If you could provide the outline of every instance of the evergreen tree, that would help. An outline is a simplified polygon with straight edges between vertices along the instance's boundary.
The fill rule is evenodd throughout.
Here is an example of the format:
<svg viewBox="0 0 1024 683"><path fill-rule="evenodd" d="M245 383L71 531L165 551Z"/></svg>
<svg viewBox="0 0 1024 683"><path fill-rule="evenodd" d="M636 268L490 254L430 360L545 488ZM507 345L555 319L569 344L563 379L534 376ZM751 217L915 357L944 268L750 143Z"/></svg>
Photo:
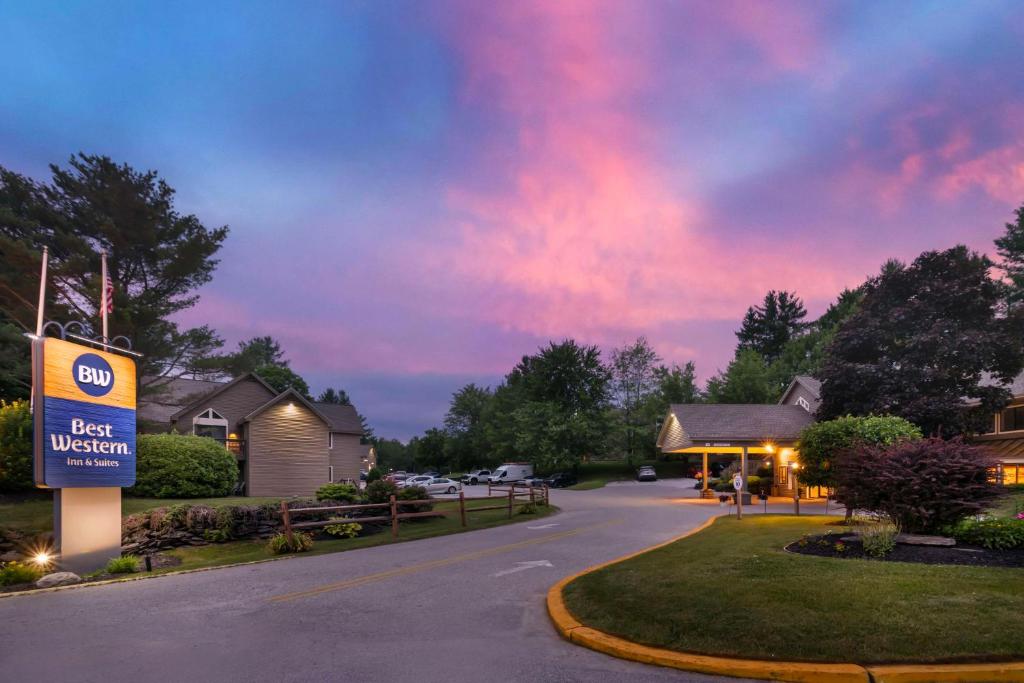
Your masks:
<svg viewBox="0 0 1024 683"><path fill-rule="evenodd" d="M1002 259L1002 267L1010 281L1006 298L1009 304L1017 304L1024 301L1024 203L1015 211L1016 221L1005 225L1005 231L1003 235L995 240L997 252Z"/></svg>
<svg viewBox="0 0 1024 683"><path fill-rule="evenodd" d="M183 329L174 320L175 315L196 305L198 288L210 281L218 262L215 256L227 235L227 227L208 229L193 215L182 215L174 209L174 190L153 171L141 172L105 157L80 154L70 159L67 169L51 165L52 181L47 185L0 167L0 326L34 332L36 297L43 246L50 247L47 318L65 322L75 318L92 326L92 333L97 335L101 284L100 251L107 251L109 273L114 289L109 335L127 337L142 357L137 365L142 393L151 392L174 377L216 374L221 368L210 368L205 362L223 343L208 326ZM28 378L21 375L28 364L16 361L0 363L0 371L9 373L3 383L28 384ZM27 359L29 345L4 347Z"/></svg>
<svg viewBox="0 0 1024 683"><path fill-rule="evenodd" d="M799 334L804 327L803 320L806 315L806 310L801 299L791 292L770 290L765 296L763 304L749 308L743 320L741 328L736 334L739 341L738 349L743 350L749 349L758 352L766 362L771 363L780 355L786 343Z"/></svg>
<svg viewBox="0 0 1024 683"><path fill-rule="evenodd" d="M321 392L321 393L317 399L318 402L339 405L352 405L350 398L344 389L334 389L330 387Z"/></svg>

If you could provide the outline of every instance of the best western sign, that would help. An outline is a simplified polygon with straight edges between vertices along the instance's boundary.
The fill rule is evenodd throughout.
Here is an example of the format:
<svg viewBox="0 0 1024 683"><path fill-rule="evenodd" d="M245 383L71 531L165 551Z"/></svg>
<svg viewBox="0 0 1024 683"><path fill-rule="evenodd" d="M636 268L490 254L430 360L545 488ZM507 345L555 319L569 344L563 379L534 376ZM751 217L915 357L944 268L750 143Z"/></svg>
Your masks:
<svg viewBox="0 0 1024 683"><path fill-rule="evenodd" d="M53 338L44 338L33 341L35 443L35 480L37 485L50 488L106 487L126 487L134 484L136 459L136 388L135 365L133 359Z"/></svg>

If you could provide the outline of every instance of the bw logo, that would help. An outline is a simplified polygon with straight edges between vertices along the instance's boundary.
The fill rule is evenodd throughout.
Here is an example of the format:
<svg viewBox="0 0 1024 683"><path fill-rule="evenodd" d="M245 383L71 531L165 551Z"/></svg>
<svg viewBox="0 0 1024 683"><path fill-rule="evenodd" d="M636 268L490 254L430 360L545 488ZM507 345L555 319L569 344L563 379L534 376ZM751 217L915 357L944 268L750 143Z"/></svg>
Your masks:
<svg viewBox="0 0 1024 683"><path fill-rule="evenodd" d="M114 373L108 362L100 356L92 353L87 353L80 356L75 360L72 370L75 382L81 391L93 397L99 397L105 395L112 389L114 382Z"/></svg>

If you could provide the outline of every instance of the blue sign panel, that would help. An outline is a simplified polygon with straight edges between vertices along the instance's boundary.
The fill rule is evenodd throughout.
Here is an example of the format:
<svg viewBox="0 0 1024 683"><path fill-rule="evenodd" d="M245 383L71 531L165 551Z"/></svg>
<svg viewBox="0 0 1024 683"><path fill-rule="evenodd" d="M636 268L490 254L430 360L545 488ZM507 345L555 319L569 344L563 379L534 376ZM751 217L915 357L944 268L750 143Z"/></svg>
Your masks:
<svg viewBox="0 0 1024 683"><path fill-rule="evenodd" d="M50 488L107 487L124 487L134 485L136 464L136 382L134 361L124 356L53 338L46 338L33 341L33 362L35 477L37 485Z"/></svg>
<svg viewBox="0 0 1024 683"><path fill-rule="evenodd" d="M47 486L52 488L100 486L109 487L124 487L133 485L135 481L136 443L136 422L134 410L56 398L47 397L43 400L46 419L44 427L44 463Z"/></svg>

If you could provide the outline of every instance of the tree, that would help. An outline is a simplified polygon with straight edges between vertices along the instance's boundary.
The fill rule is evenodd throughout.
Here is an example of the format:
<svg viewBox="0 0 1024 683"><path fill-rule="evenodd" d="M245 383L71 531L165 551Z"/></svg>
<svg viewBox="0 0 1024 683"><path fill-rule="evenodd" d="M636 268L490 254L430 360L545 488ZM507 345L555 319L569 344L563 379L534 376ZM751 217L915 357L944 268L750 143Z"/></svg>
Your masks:
<svg viewBox="0 0 1024 683"><path fill-rule="evenodd" d="M350 398L344 389L339 389L327 388L321 393L317 399L318 402L339 405L352 405Z"/></svg>
<svg viewBox="0 0 1024 683"><path fill-rule="evenodd" d="M540 470L575 467L583 457L602 451L611 425L608 413L610 394L610 373L601 362L599 349L592 346L581 346L571 339L557 344L552 342L533 356L524 356L495 392L493 401L485 412L485 431L496 456L505 459L529 458Z"/></svg>
<svg viewBox="0 0 1024 683"><path fill-rule="evenodd" d="M444 420L448 458L453 468L461 471L483 464L489 464L491 456L483 420L485 412L492 398L490 390L471 383L463 387L453 394L450 406Z"/></svg>
<svg viewBox="0 0 1024 683"><path fill-rule="evenodd" d="M703 396L696 382L695 365L694 361L688 361L683 367L673 364L670 368L662 365L655 369L655 376L658 387L657 392L659 409L656 411L660 414L665 414L670 404L677 404L696 403L702 400Z"/></svg>
<svg viewBox="0 0 1024 683"><path fill-rule="evenodd" d="M771 290L765 296L762 305L750 307L745 315L741 328L736 334L739 341L738 350L752 350L757 352L769 363L773 362L781 353L786 343L800 333L804 327L803 322L806 312L802 300L793 292Z"/></svg>
<svg viewBox="0 0 1024 683"><path fill-rule="evenodd" d="M768 367L760 353L751 349L740 349L725 371L708 380L706 391L707 401L713 403L758 404L774 402L778 397L778 392L771 380Z"/></svg>
<svg viewBox="0 0 1024 683"><path fill-rule="evenodd" d="M254 373L279 393L292 388L308 400L312 400L308 385L304 379L287 366L268 364L256 368Z"/></svg>
<svg viewBox="0 0 1024 683"><path fill-rule="evenodd" d="M408 470L412 468L413 464L412 455L406 445L395 439L378 439L375 443L377 457L378 467L384 471L397 470Z"/></svg>
<svg viewBox="0 0 1024 683"><path fill-rule="evenodd" d="M1005 231L1003 235L995 240L997 252L1002 259L1001 267L1005 272L1009 280L1006 299L1009 304L1018 304L1024 301L1024 203L1015 211L1016 221L1005 225Z"/></svg>
<svg viewBox="0 0 1024 683"><path fill-rule="evenodd" d="M182 215L174 209L174 190L154 171L141 172L103 156L80 154L70 159L67 169L51 165L52 181L47 185L0 167L0 292L2 322L24 331L34 330L36 293L42 247L50 247L48 317L65 321L73 317L92 324L95 335L100 295L100 250L108 251L109 274L115 288L109 334L126 336L143 356L137 365L142 393L167 383L172 378L216 373L202 361L215 353L223 343L208 326L181 329L172 317L196 304L198 288L210 281L218 262L215 257L228 233L227 226L209 230L193 215ZM20 352L27 357L29 349L26 343Z"/></svg>
<svg viewBox="0 0 1024 683"><path fill-rule="evenodd" d="M289 367L289 361L284 358L284 352L279 342L270 336L253 337L247 341L240 342L238 351L223 358L221 362L225 371L233 377L237 377L266 365L275 365L285 367Z"/></svg>
<svg viewBox="0 0 1024 683"><path fill-rule="evenodd" d="M656 363L662 360L644 337L639 337L634 343L612 351L610 367L611 387L619 417L618 446L623 449L629 462L634 462L640 455L649 455L653 449L653 436L648 417L642 409L659 387Z"/></svg>
<svg viewBox="0 0 1024 683"><path fill-rule="evenodd" d="M805 485L833 488L837 485L836 472L836 459L841 453L859 446L886 446L903 441L920 439L923 435L918 427L902 418L890 416L871 416L861 417L846 416L812 424L802 431L799 442L799 457L800 467L797 478Z"/></svg>
<svg viewBox="0 0 1024 683"><path fill-rule="evenodd" d="M438 428L429 428L422 437L414 437L410 442L409 447L413 455L413 459L417 466L426 469L434 469L440 471L447 468L446 445L446 434Z"/></svg>
<svg viewBox="0 0 1024 683"><path fill-rule="evenodd" d="M829 347L818 378L824 382L818 417L825 420L845 415L891 414L901 416L919 426L926 435L949 436L983 429L985 421L1011 398L1006 386L1024 368L1024 348L1021 343L1024 319L1018 310L1000 316L1002 285L989 277L990 260L961 245L944 251L926 251L911 264L887 263L882 273L864 284L865 295L857 311L841 326ZM973 400L977 406L965 410L964 400Z"/></svg>

